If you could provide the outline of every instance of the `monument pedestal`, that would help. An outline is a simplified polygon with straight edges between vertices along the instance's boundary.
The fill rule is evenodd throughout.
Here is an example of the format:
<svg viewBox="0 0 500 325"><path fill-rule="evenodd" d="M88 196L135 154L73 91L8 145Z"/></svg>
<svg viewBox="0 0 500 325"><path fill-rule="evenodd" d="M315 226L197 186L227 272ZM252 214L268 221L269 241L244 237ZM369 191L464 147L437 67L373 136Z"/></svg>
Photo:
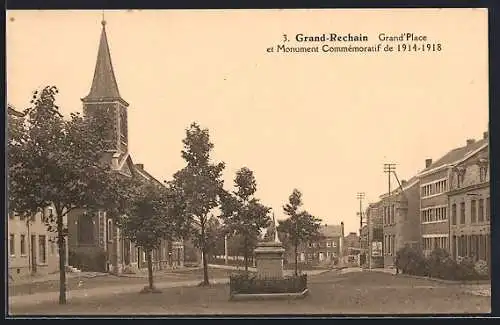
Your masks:
<svg viewBox="0 0 500 325"><path fill-rule="evenodd" d="M257 278L268 279L283 279L283 262L285 249L283 248L281 243L276 241L271 242L260 242L257 246L254 251L256 263L257 273Z"/></svg>

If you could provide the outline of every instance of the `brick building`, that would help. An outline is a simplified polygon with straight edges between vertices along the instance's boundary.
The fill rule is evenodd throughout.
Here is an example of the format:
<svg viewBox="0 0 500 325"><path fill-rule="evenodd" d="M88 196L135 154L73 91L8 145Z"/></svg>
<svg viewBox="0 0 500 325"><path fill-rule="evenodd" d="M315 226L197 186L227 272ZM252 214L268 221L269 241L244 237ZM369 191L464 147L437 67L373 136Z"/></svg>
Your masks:
<svg viewBox="0 0 500 325"><path fill-rule="evenodd" d="M129 104L120 95L112 64L109 46L106 31L106 22L103 21L94 75L89 94L82 99L84 115L88 116L97 111L104 111L110 114L115 122L109 139L111 146L108 151L104 153L103 158L108 161L113 170L127 177L139 177L163 187L163 184L150 175L144 168L143 164L134 164L128 148L128 110ZM127 239L123 237L120 231L106 215L106 211L100 211L93 215L89 215L86 211L75 210L68 213L68 237L70 257L86 255L93 256L104 256L109 271L119 273L127 269L132 271L136 269L146 267L146 254ZM153 252L153 260L155 267L160 268L164 266L182 266L184 257L182 240L171 243L165 241L160 249Z"/></svg>
<svg viewBox="0 0 500 325"><path fill-rule="evenodd" d="M420 203L421 227L421 247L426 256L435 248L441 248L449 250L449 237L450 227L448 217L448 191L453 168L456 163L476 154L478 151L482 150L487 142L487 138L476 141L472 139L468 139L465 146L454 149L450 151L434 163L427 158L425 168L418 176L420 183L420 194L421 198Z"/></svg>
<svg viewBox="0 0 500 325"><path fill-rule="evenodd" d="M343 260L343 264L348 265L359 264L360 246L360 236L355 232L351 232L346 236L344 237Z"/></svg>
<svg viewBox="0 0 500 325"><path fill-rule="evenodd" d="M342 257L342 248L344 245L344 227L342 222L341 225L326 225L321 226L320 231L322 238L318 241L302 244L298 249L298 260L300 263L316 265L327 264L337 264ZM294 263L294 256L293 252L287 252L287 257L288 263Z"/></svg>
<svg viewBox="0 0 500 325"><path fill-rule="evenodd" d="M451 166L449 189L448 195L449 203L448 208L450 212L450 243L451 253L454 258L467 257L471 258L475 261L480 260L485 260L490 266L490 249L491 245L490 232L490 198L489 183L490 179L488 141L488 133L485 132L482 140L478 142L479 146L474 146L475 149Z"/></svg>
<svg viewBox="0 0 500 325"><path fill-rule="evenodd" d="M384 267L394 266L395 258L397 251L406 246L419 247L420 233L419 229L420 223L420 209L419 180L416 176L407 181L403 180L395 190L389 195L386 193L381 196L380 209L382 213L383 229L383 243Z"/></svg>

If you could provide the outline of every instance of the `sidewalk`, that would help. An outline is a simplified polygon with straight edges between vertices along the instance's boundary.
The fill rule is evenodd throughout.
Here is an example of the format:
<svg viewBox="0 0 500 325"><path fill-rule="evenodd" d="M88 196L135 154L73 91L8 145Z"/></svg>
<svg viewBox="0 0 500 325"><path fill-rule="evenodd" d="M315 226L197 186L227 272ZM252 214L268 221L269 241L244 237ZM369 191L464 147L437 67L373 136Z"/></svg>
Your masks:
<svg viewBox="0 0 500 325"><path fill-rule="evenodd" d="M216 268L230 270L236 270L240 271L244 270L244 266L234 266L226 265L208 264L208 267L212 268ZM303 269L302 274L306 274L310 276L320 274L331 271L330 269L323 269L321 270L304 270ZM284 270L284 275L287 276L294 274L294 270ZM257 269L253 267L248 267L248 271L253 272L257 272Z"/></svg>
<svg viewBox="0 0 500 325"><path fill-rule="evenodd" d="M138 292L148 284L146 282L141 284L119 285L110 286L88 289L83 289L71 291L67 290L67 299L69 303L72 299L87 298L92 297L92 298L109 296L128 293ZM47 292L37 294L17 296L9 297L9 306L21 306L34 305L47 302L52 302L57 303L59 296L59 292ZM200 280L189 280L187 281L179 281L175 282L169 281L160 281L155 283L155 286L159 289L196 286L200 283ZM210 279L210 284L224 284L229 283L229 278Z"/></svg>
<svg viewBox="0 0 500 325"><path fill-rule="evenodd" d="M54 273L42 275L28 276L21 278L14 279L9 279L8 284L9 286L13 286L31 283L36 283L52 281L58 281L60 276L58 272ZM66 279L77 278L92 278L100 276L109 276L109 273L91 272L66 272Z"/></svg>

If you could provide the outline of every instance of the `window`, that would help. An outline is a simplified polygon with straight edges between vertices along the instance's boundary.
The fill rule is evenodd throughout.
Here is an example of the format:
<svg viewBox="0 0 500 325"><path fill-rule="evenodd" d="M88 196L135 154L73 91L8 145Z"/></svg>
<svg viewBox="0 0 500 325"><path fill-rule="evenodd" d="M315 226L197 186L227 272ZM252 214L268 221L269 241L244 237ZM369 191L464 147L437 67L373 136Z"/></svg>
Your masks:
<svg viewBox="0 0 500 325"><path fill-rule="evenodd" d="M460 224L465 224L465 202L461 202L460 205Z"/></svg>
<svg viewBox="0 0 500 325"><path fill-rule="evenodd" d="M481 166L480 169L480 182L485 182L487 178L487 166Z"/></svg>
<svg viewBox="0 0 500 325"><path fill-rule="evenodd" d="M15 256L15 236L14 234L10 234L9 247L9 253L11 256Z"/></svg>
<svg viewBox="0 0 500 325"><path fill-rule="evenodd" d="M39 235L39 259L40 263L45 264L46 262L47 249L46 244L46 236L44 235Z"/></svg>
<svg viewBox="0 0 500 325"><path fill-rule="evenodd" d="M316 248L317 246L317 244L315 243L313 243L313 247Z"/></svg>
<svg viewBox="0 0 500 325"><path fill-rule="evenodd" d="M52 240L51 239L50 244L51 255L55 255L56 253L56 244L54 240Z"/></svg>
<svg viewBox="0 0 500 325"><path fill-rule="evenodd" d="M93 220L92 216L85 213L81 215L80 215L78 219L78 240L80 244L93 244L94 242L94 233Z"/></svg>
<svg viewBox="0 0 500 325"><path fill-rule="evenodd" d="M471 223L476 223L477 219L477 211L476 200L471 200Z"/></svg>
<svg viewBox="0 0 500 325"><path fill-rule="evenodd" d="M490 197L486 198L486 211L485 216L487 221L491 220L490 219L490 198L488 198Z"/></svg>
<svg viewBox="0 0 500 325"><path fill-rule="evenodd" d="M332 242L331 244L331 242L326 242L326 247L331 247Z"/></svg>
<svg viewBox="0 0 500 325"><path fill-rule="evenodd" d="M310 243L308 243L308 247L311 248L312 246L312 244Z"/></svg>
<svg viewBox="0 0 500 325"><path fill-rule="evenodd" d="M456 225L457 207L455 203L453 205L452 203L451 219L452 225Z"/></svg>
<svg viewBox="0 0 500 325"><path fill-rule="evenodd" d="M23 234L21 234L20 237L20 252L21 256L25 256L26 254L26 236Z"/></svg>
<svg viewBox="0 0 500 325"><path fill-rule="evenodd" d="M109 219L107 225L107 240L108 242L112 242L113 238L113 226L112 221L113 220Z"/></svg>
<svg viewBox="0 0 500 325"><path fill-rule="evenodd" d="M337 247L336 242L332 241L331 244L332 247Z"/></svg>
<svg viewBox="0 0 500 325"><path fill-rule="evenodd" d="M478 216L478 220L479 222L483 222L484 220L484 199L479 199Z"/></svg>

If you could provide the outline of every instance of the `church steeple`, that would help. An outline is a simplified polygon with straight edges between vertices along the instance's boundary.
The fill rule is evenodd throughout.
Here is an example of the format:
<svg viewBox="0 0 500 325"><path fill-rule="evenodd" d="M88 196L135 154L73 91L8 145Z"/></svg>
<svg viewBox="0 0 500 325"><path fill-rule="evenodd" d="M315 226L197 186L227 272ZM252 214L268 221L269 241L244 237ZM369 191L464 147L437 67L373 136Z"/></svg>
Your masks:
<svg viewBox="0 0 500 325"><path fill-rule="evenodd" d="M109 115L111 124L109 127L109 151L116 153L118 156L123 157L128 153L128 118L127 110L129 105L120 95L112 64L109 46L106 31L106 22L103 17L102 23L102 27L95 69L90 91L86 97L82 98L84 114L88 116L95 114L99 111Z"/></svg>
<svg viewBox="0 0 500 325"><path fill-rule="evenodd" d="M122 101L125 106L129 105L121 98L114 72L110 52L106 31L106 21L103 19L101 23L102 27L94 75L90 91L88 95L82 100L85 102L91 101L116 100Z"/></svg>

